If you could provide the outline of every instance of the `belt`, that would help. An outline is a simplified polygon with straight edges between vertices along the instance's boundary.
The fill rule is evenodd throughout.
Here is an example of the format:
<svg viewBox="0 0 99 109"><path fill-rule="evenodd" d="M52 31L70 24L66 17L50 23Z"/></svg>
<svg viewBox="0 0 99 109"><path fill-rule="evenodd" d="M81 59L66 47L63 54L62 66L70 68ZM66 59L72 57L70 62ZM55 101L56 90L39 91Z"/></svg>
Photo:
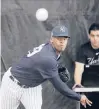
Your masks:
<svg viewBox="0 0 99 109"><path fill-rule="evenodd" d="M13 81L18 85L23 88L29 88L29 86L23 85L14 77L12 76L13 75L9 76L12 81Z"/></svg>

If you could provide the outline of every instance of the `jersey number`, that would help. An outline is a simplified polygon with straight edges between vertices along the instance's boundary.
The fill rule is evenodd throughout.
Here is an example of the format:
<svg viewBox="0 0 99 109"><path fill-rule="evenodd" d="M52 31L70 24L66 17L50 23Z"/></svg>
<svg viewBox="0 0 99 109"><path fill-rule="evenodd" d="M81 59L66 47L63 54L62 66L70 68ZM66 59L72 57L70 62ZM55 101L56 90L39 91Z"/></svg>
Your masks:
<svg viewBox="0 0 99 109"><path fill-rule="evenodd" d="M37 53L41 51L41 50L45 44L41 44L40 46L34 48L32 52L28 51L27 57L30 57Z"/></svg>

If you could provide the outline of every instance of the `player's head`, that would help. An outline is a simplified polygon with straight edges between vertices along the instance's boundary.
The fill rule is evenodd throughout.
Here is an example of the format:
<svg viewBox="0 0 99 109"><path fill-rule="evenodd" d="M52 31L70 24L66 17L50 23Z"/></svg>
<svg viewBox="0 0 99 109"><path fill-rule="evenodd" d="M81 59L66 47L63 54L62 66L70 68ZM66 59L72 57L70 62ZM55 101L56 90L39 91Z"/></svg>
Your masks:
<svg viewBox="0 0 99 109"><path fill-rule="evenodd" d="M98 23L94 23L90 26L89 31L89 37L92 47L96 49L99 48L99 24Z"/></svg>
<svg viewBox="0 0 99 109"><path fill-rule="evenodd" d="M50 42L51 42L53 47L59 52L61 52L65 50L69 37L70 38L68 34L68 30L65 26L61 25L60 26L56 26L55 29L54 27L51 33L51 37Z"/></svg>

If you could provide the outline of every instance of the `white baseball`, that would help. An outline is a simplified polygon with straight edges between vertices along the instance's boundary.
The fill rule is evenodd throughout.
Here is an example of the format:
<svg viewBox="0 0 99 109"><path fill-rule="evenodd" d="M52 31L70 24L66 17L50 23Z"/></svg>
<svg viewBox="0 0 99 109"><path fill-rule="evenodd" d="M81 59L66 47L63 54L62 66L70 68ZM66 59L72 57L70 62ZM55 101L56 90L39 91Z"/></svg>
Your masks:
<svg viewBox="0 0 99 109"><path fill-rule="evenodd" d="M37 20L42 21L43 21L47 20L48 16L48 12L45 8L41 8L36 11L36 16Z"/></svg>

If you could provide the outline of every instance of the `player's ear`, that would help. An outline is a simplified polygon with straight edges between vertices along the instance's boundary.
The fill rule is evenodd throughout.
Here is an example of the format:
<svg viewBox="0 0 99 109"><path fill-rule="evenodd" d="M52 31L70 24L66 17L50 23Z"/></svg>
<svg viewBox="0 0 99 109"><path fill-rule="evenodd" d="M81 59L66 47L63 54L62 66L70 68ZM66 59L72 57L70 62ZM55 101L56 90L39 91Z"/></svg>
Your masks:
<svg viewBox="0 0 99 109"><path fill-rule="evenodd" d="M90 39L90 34L88 34L88 39Z"/></svg>
<svg viewBox="0 0 99 109"><path fill-rule="evenodd" d="M51 37L50 40L51 44L53 41L53 37Z"/></svg>

